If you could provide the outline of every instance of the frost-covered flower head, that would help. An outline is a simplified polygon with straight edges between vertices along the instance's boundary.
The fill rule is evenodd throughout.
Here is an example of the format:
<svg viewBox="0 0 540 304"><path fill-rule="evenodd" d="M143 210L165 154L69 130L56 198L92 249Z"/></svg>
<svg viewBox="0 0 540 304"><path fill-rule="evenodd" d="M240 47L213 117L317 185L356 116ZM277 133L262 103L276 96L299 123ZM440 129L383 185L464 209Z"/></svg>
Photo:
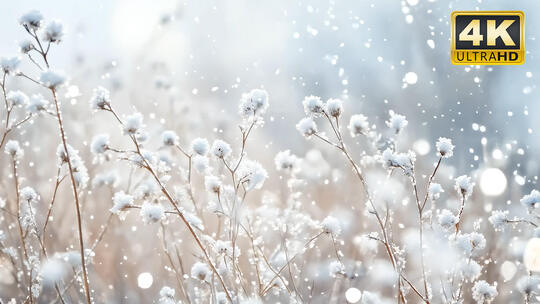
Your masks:
<svg viewBox="0 0 540 304"><path fill-rule="evenodd" d="M44 285L50 287L54 286L59 283L64 279L67 274L67 265L61 260L55 257L56 258L50 258L44 262L41 266L40 272L40 276L42 279Z"/></svg>
<svg viewBox="0 0 540 304"><path fill-rule="evenodd" d="M368 134L370 130L369 123L366 116L365 116L361 114L355 114L350 117L348 128L352 137L355 137L359 135L366 135Z"/></svg>
<svg viewBox="0 0 540 304"><path fill-rule="evenodd" d="M464 175L457 177L455 180L455 188L459 195L463 196L464 198L468 198L472 193L475 183L471 182L471 178L469 176Z"/></svg>
<svg viewBox="0 0 540 304"><path fill-rule="evenodd" d="M32 202L38 199L38 195L35 190L31 187L27 186L28 187L25 187L20 190L20 194L21 200L28 202Z"/></svg>
<svg viewBox="0 0 540 304"><path fill-rule="evenodd" d="M142 219L145 224L156 223L163 219L165 215L165 213L164 209L162 205L158 203L153 203L145 202L142 206L140 212Z"/></svg>
<svg viewBox="0 0 540 304"><path fill-rule="evenodd" d="M239 109L240 115L245 118L262 115L267 109L269 105L268 100L268 93L264 90L258 89L254 89L247 93L243 94L240 102Z"/></svg>
<svg viewBox="0 0 540 304"><path fill-rule="evenodd" d="M393 152L389 147L382 153L381 157L384 168L401 168L406 176L411 176L414 168L414 163L416 160L416 154L410 150L406 153L399 153Z"/></svg>
<svg viewBox="0 0 540 304"><path fill-rule="evenodd" d="M445 229L449 229L453 227L458 223L458 218L449 210L445 209L443 210L442 210L438 216L438 219L439 225Z"/></svg>
<svg viewBox="0 0 540 304"><path fill-rule="evenodd" d="M218 139L213 142L211 150L211 153L215 156L219 158L225 158L229 156L231 154L232 150L229 144L222 140Z"/></svg>
<svg viewBox="0 0 540 304"><path fill-rule="evenodd" d="M311 116L319 116L324 110L324 103L320 97L311 95L312 96L306 96L303 101L303 105L304 109L306 115Z"/></svg>
<svg viewBox="0 0 540 304"><path fill-rule="evenodd" d="M205 175L205 188L209 191L210 191L214 193L218 193L220 192L221 182L219 178L215 176L211 175L207 175L206 177Z"/></svg>
<svg viewBox="0 0 540 304"><path fill-rule="evenodd" d="M437 183L431 183L428 190L430 198L433 200L436 200L440 198L441 193L445 192L444 191L441 185Z"/></svg>
<svg viewBox="0 0 540 304"><path fill-rule="evenodd" d="M408 125L408 121L407 121L405 116L396 113L392 111L389 111L389 113L390 117L388 121L386 121L387 126L396 134L398 134L404 128Z"/></svg>
<svg viewBox="0 0 540 304"><path fill-rule="evenodd" d="M339 261L335 260L333 261L331 261L328 266L330 276L335 277L338 275L344 274L345 272L345 268L343 264Z"/></svg>
<svg viewBox="0 0 540 304"><path fill-rule="evenodd" d="M238 179L244 184L247 191L254 189L260 189L263 185L265 181L268 176L267 171L263 168L261 164L255 161L245 159L238 168L237 173Z"/></svg>
<svg viewBox="0 0 540 304"><path fill-rule="evenodd" d="M4 150L6 154L10 155L15 158L19 158L23 156L24 155L24 151L20 146L18 141L14 140L10 140L6 143L5 148L5 150Z"/></svg>
<svg viewBox="0 0 540 304"><path fill-rule="evenodd" d="M498 294L497 289L497 282L496 282L492 285L483 280L480 280L475 283L472 289L472 296L475 301L479 304L483 304L488 303L494 299Z"/></svg>
<svg viewBox="0 0 540 304"><path fill-rule="evenodd" d="M206 281L210 278L211 274L211 272L207 264L201 262L197 262L192 266L191 270L191 274L192 278L202 281Z"/></svg>
<svg viewBox="0 0 540 304"><path fill-rule="evenodd" d="M26 107L26 109L29 113L36 114L37 114L43 111L46 111L49 104L49 100L48 102L41 94L33 94L30 98Z"/></svg>
<svg viewBox="0 0 540 304"><path fill-rule="evenodd" d="M19 42L19 51L24 54L26 54L33 50L34 48L34 47L33 43L29 40L26 39Z"/></svg>
<svg viewBox="0 0 540 304"><path fill-rule="evenodd" d="M343 102L339 99L328 99L325 105L325 112L329 115L333 117L338 117L342 114L343 110Z"/></svg>
<svg viewBox="0 0 540 304"><path fill-rule="evenodd" d="M297 130L304 136L308 138L310 137L318 132L317 126L314 120L310 117L304 117L306 118L301 119L296 126Z"/></svg>
<svg viewBox="0 0 540 304"><path fill-rule="evenodd" d="M138 133L143 126L143 116L141 113L137 112L133 114L126 117L124 124L124 129L123 127L124 134L135 135Z"/></svg>
<svg viewBox="0 0 540 304"><path fill-rule="evenodd" d="M492 225L495 230L496 231L500 231L504 230L505 227L508 222L508 211L497 210L493 211L492 210L492 214L488 219L489 221Z"/></svg>
<svg viewBox="0 0 540 304"><path fill-rule="evenodd" d="M471 282L477 279L480 275L482 270L482 266L480 265L475 261L471 259L472 260L461 260L460 263L459 267L460 275L465 279Z"/></svg>
<svg viewBox="0 0 540 304"><path fill-rule="evenodd" d="M94 88L92 97L90 100L90 104L92 109L97 110L105 110L109 108L110 106L111 99L110 98L110 93L106 88L99 86L101 87Z"/></svg>
<svg viewBox="0 0 540 304"><path fill-rule="evenodd" d="M96 188L103 186L107 186L116 187L117 184L120 179L119 174L115 171L107 171L109 172L99 173L95 175L92 181L92 185L95 189Z"/></svg>
<svg viewBox="0 0 540 304"><path fill-rule="evenodd" d="M196 154L192 159L192 164L196 171L202 174L204 174L209 168L209 161L208 157Z"/></svg>
<svg viewBox="0 0 540 304"><path fill-rule="evenodd" d="M101 134L94 136L94 137L91 143L91 152L95 154L101 154L106 152L108 148L110 143L108 134Z"/></svg>
<svg viewBox="0 0 540 304"><path fill-rule="evenodd" d="M19 56L15 56L13 57L0 57L0 69L1 69L3 73L10 74L15 74L18 72L18 68L21 60Z"/></svg>
<svg viewBox="0 0 540 304"><path fill-rule="evenodd" d="M529 297L533 294L538 294L540 291L540 277L536 275L531 275L533 276L525 276L518 280L516 286L519 291Z"/></svg>
<svg viewBox="0 0 540 304"><path fill-rule="evenodd" d="M28 96L22 92L18 90L14 91L9 91L6 96L6 98L10 106L21 106L27 104L29 100Z"/></svg>
<svg viewBox="0 0 540 304"><path fill-rule="evenodd" d="M194 153L195 151L195 153L203 156L206 155L209 149L209 144L207 139L205 138L195 138L191 143L191 148Z"/></svg>
<svg viewBox="0 0 540 304"><path fill-rule="evenodd" d="M39 11L35 10L31 10L24 14L19 18L19 23L24 26L31 30L37 30L41 27L43 19L44 19L42 14Z"/></svg>
<svg viewBox="0 0 540 304"><path fill-rule="evenodd" d="M59 43L62 39L64 34L64 27L61 21L57 20L51 20L45 27L43 33L43 39L47 42L55 43Z"/></svg>
<svg viewBox="0 0 540 304"><path fill-rule="evenodd" d="M170 130L166 130L161 134L161 138L163 145L168 146L173 146L177 144L178 142L178 136L174 131Z"/></svg>
<svg viewBox="0 0 540 304"><path fill-rule="evenodd" d="M452 143L451 139L440 137L436 143L436 147L438 152L438 156L445 158L449 158L453 156L453 152L454 146Z"/></svg>
<svg viewBox="0 0 540 304"><path fill-rule="evenodd" d="M299 161L298 157L290 152L290 150L284 150L286 151L281 151L276 154L274 161L275 161L276 169L279 171L286 171L291 172L298 168L298 165Z"/></svg>
<svg viewBox="0 0 540 304"><path fill-rule="evenodd" d="M340 235L341 231L341 225L338 219L332 216L327 216L321 223L321 228L324 233L330 234L335 237Z"/></svg>
<svg viewBox="0 0 540 304"><path fill-rule="evenodd" d="M165 287L162 287L159 293L160 297L158 301L158 304L175 304L177 303L175 299L175 290L172 288L168 286L163 286Z"/></svg>
<svg viewBox="0 0 540 304"><path fill-rule="evenodd" d="M459 234L456 238L456 242L459 248L461 248L464 252L468 254L475 253L484 249L486 245L486 240L484 236L480 233L476 232L472 232L467 234Z"/></svg>
<svg viewBox="0 0 540 304"><path fill-rule="evenodd" d="M121 192L116 192L113 197L113 206L110 210L111 213L117 214L121 211L125 209L127 207L133 205L134 198L130 195L125 193L124 191L119 191Z"/></svg>
<svg viewBox="0 0 540 304"><path fill-rule="evenodd" d="M530 210L536 208L537 204L540 203L540 192L536 190L532 190L530 193L530 194L524 196L520 199L520 203L526 207Z"/></svg>
<svg viewBox="0 0 540 304"><path fill-rule="evenodd" d="M232 254L233 248L232 250L232 245L230 241L227 241L217 240L215 244L215 249L218 254L223 255L228 255ZM238 253L235 252L235 255L238 256Z"/></svg>
<svg viewBox="0 0 540 304"><path fill-rule="evenodd" d="M66 83L67 79L66 75L63 72L59 71L50 70L46 70L41 73L40 78L40 82L46 87L50 89L56 89L62 86Z"/></svg>

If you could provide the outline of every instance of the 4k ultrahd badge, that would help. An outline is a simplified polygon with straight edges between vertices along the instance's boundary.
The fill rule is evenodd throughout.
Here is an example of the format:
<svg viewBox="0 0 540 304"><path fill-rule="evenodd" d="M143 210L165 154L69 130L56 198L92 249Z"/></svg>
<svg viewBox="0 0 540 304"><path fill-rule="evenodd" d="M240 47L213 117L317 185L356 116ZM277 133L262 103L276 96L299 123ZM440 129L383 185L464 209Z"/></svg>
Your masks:
<svg viewBox="0 0 540 304"><path fill-rule="evenodd" d="M524 42L524 13L520 11L454 11L451 16L452 35L451 40L451 63L459 65L512 65L523 64L525 59Z"/></svg>

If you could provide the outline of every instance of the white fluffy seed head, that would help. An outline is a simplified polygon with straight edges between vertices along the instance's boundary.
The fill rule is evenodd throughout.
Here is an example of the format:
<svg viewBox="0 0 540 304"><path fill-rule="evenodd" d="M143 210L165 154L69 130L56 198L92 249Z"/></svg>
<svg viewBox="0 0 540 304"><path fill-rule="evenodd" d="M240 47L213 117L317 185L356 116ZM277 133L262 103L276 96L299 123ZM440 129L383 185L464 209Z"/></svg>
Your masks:
<svg viewBox="0 0 540 304"><path fill-rule="evenodd" d="M355 137L359 135L366 135L368 134L370 130L369 123L366 116L365 116L361 114L355 114L350 117L348 128L352 137Z"/></svg>
<svg viewBox="0 0 540 304"><path fill-rule="evenodd" d="M533 190L530 192L531 193L524 196L520 199L520 203L526 207L527 207L529 211L537 207L538 203L540 203L540 192L537 190Z"/></svg>
<svg viewBox="0 0 540 304"><path fill-rule="evenodd" d="M162 133L161 137L163 145L168 146L173 146L177 144L178 142L178 137L176 133L174 131L170 130L167 130Z"/></svg>
<svg viewBox="0 0 540 304"><path fill-rule="evenodd" d="M319 116L324 110L324 103L320 97L311 95L312 96L306 96L303 101L303 105L304 109L306 115L311 116Z"/></svg>
<svg viewBox="0 0 540 304"><path fill-rule="evenodd" d="M211 153L215 156L219 158L225 158L229 156L231 154L232 150L229 144L222 140L218 139L213 142L211 150Z"/></svg>
<svg viewBox="0 0 540 304"><path fill-rule="evenodd" d="M306 118L301 119L296 126L297 130L304 136L308 138L310 137L318 132L317 126L314 120L310 117L304 117Z"/></svg>
<svg viewBox="0 0 540 304"><path fill-rule="evenodd" d="M134 198L130 195L125 193L124 191L119 191L121 192L116 192L113 197L113 201L114 205L113 206L110 210L111 213L117 214L121 211L122 211L127 207L133 205Z"/></svg>
<svg viewBox="0 0 540 304"><path fill-rule="evenodd" d="M24 151L20 146L18 141L14 140L10 140L6 143L5 148L5 153L15 158L19 158L23 156L24 155Z"/></svg>
<svg viewBox="0 0 540 304"><path fill-rule="evenodd" d="M41 73L40 78L40 82L46 87L50 89L56 89L62 86L67 82L67 78L65 74L63 72L59 71L50 70L46 70Z"/></svg>
<svg viewBox="0 0 540 304"><path fill-rule="evenodd" d="M42 14L39 11L35 10L31 10L22 15L19 19L19 23L24 26L27 27L32 30L37 30L41 27L43 19L44 19Z"/></svg>
<svg viewBox="0 0 540 304"><path fill-rule="evenodd" d="M266 111L269 105L268 100L268 94L265 90L257 89L253 89L248 93L244 93L242 96L239 107L239 112L242 117L246 119L251 118L257 117L263 115Z"/></svg>
<svg viewBox="0 0 540 304"><path fill-rule="evenodd" d="M209 149L209 144L207 139L205 138L195 138L191 143L191 147L192 151L199 155L203 155L202 156L206 155Z"/></svg>
<svg viewBox="0 0 540 304"><path fill-rule="evenodd" d="M290 152L290 150L284 150L286 151L281 151L276 154L274 161L275 161L276 169L279 171L284 171L291 172L298 168L298 165L299 161L298 157Z"/></svg>
<svg viewBox="0 0 540 304"><path fill-rule="evenodd" d="M479 304L489 303L498 295L497 288L497 282L496 282L492 285L483 280L480 280L475 283L472 289L472 296L475 301Z"/></svg>
<svg viewBox="0 0 540 304"><path fill-rule="evenodd" d="M408 124L408 121L407 121L405 116L396 113L392 111L389 112L390 117L388 121L386 121L387 126L396 134L400 133Z"/></svg>
<svg viewBox="0 0 540 304"><path fill-rule="evenodd" d="M458 223L458 218L449 210L446 209L442 210L438 216L438 221L440 226L441 226L445 229L449 229L453 227Z"/></svg>
<svg viewBox="0 0 540 304"><path fill-rule="evenodd" d="M147 224L156 223L162 220L165 215L163 206L159 203L155 203L145 202L142 206L140 212L140 214L144 223Z"/></svg>
<svg viewBox="0 0 540 304"><path fill-rule="evenodd" d="M28 104L29 100L28 96L22 92L18 90L14 91L11 91L7 93L6 98L7 102L12 106L22 106Z"/></svg>
<svg viewBox="0 0 540 304"><path fill-rule="evenodd" d="M28 187L25 187L20 190L20 194L21 200L28 202L32 202L38 199L38 195L35 190L31 187L27 186Z"/></svg>
<svg viewBox="0 0 540 304"><path fill-rule="evenodd" d="M97 110L103 110L107 109L110 105L111 100L110 97L110 93L106 88L99 86L101 87L94 88L92 97L90 100L90 104L92 109Z"/></svg>
<svg viewBox="0 0 540 304"><path fill-rule="evenodd" d="M192 266L191 270L191 274L192 278L202 281L207 281L207 279L211 276L211 272L207 264L201 262L197 262Z"/></svg>
<svg viewBox="0 0 540 304"><path fill-rule="evenodd" d="M43 33L43 39L47 42L55 43L59 43L62 39L64 34L64 27L61 21L57 20L51 20L45 27Z"/></svg>
<svg viewBox="0 0 540 304"><path fill-rule="evenodd" d="M41 94L33 94L30 98L26 108L27 111L32 114L37 114L43 111L46 111L49 104L49 100L48 102Z"/></svg>
<svg viewBox="0 0 540 304"><path fill-rule="evenodd" d="M489 221L492 225L496 232L497 231L501 231L505 229L506 225L508 222L508 211L497 210L493 210L491 215L488 219Z"/></svg>
<svg viewBox="0 0 540 304"><path fill-rule="evenodd" d="M329 115L333 117L340 117L343 111L343 102L339 99L330 99L326 102L325 107L325 112Z"/></svg>
<svg viewBox="0 0 540 304"><path fill-rule="evenodd" d="M205 175L205 188L209 191L214 193L218 193L220 192L221 182L219 178L215 176L211 175L207 175L206 177Z"/></svg>
<svg viewBox="0 0 540 304"><path fill-rule="evenodd" d="M472 182L470 177L465 175L464 175L457 177L455 180L455 188L459 195L464 196L462 197L467 198L472 194L475 183Z"/></svg>
<svg viewBox="0 0 540 304"><path fill-rule="evenodd" d="M95 136L94 136L91 143L91 152L95 154L102 154L106 152L109 146L110 142L109 135L107 134L100 134Z"/></svg>
<svg viewBox="0 0 540 304"><path fill-rule="evenodd" d="M3 73L10 74L16 74L18 71L19 66L21 61L20 57L16 56L12 57L0 57L0 68Z"/></svg>
<svg viewBox="0 0 540 304"><path fill-rule="evenodd" d="M136 135L140 130L143 126L143 116L141 113L137 112L133 114L126 117L123 130L125 134Z"/></svg>
<svg viewBox="0 0 540 304"><path fill-rule="evenodd" d="M442 137L440 137L436 143L436 147L438 152L438 156L445 158L449 158L453 156L453 152L454 146L452 143L451 139Z"/></svg>
<svg viewBox="0 0 540 304"><path fill-rule="evenodd" d="M335 237L340 235L341 231L341 225L338 219L332 216L327 216L321 223L321 228L324 233L330 234Z"/></svg>

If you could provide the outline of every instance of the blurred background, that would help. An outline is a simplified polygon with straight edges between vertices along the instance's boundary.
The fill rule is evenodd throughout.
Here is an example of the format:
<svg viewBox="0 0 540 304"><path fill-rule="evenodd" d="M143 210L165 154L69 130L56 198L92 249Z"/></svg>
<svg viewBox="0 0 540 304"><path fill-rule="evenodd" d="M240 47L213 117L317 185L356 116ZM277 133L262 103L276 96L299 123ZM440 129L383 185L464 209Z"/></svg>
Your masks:
<svg viewBox="0 0 540 304"><path fill-rule="evenodd" d="M125 112L136 110L143 112L146 120L198 133L236 134L237 126L228 122L237 117L238 101L242 93L257 87L264 88L270 93L270 105L265 127L259 130L253 140L259 145L261 158L269 167L276 152L287 148L303 157L313 144L304 140L294 129L298 120L304 116L301 102L306 95L320 95L323 99L342 98L347 114L363 113L382 128L390 109L404 115L410 121L399 149L404 150L410 147L429 160L435 161L434 143L439 136L451 137L456 147L447 179L473 171L484 197L485 209L504 206L509 199L516 203L522 194L535 187L539 170L540 138L538 134L540 109L536 80L540 72L537 33L540 28L540 2L523 0L445 1L438 0L316 1L157 1L128 0L108 1L2 1L0 13L0 55L10 56L17 53L17 44L24 36L24 29L18 25L17 17L31 9L37 9L47 18L63 20L67 32L61 46L53 46L51 58L52 65L67 72L71 80L70 107L84 109L70 114L68 124L82 133L96 134L111 129L105 124L96 124L100 117L81 123L90 113L87 103L95 86L102 85L111 90L115 106ZM522 10L525 14L525 64L517 66L455 66L450 63L450 15L453 10ZM75 137L75 146L87 145L90 138ZM54 163L50 168L40 167L44 176L50 177ZM322 148L323 158L336 157ZM176 113L165 121L163 113Z"/></svg>

